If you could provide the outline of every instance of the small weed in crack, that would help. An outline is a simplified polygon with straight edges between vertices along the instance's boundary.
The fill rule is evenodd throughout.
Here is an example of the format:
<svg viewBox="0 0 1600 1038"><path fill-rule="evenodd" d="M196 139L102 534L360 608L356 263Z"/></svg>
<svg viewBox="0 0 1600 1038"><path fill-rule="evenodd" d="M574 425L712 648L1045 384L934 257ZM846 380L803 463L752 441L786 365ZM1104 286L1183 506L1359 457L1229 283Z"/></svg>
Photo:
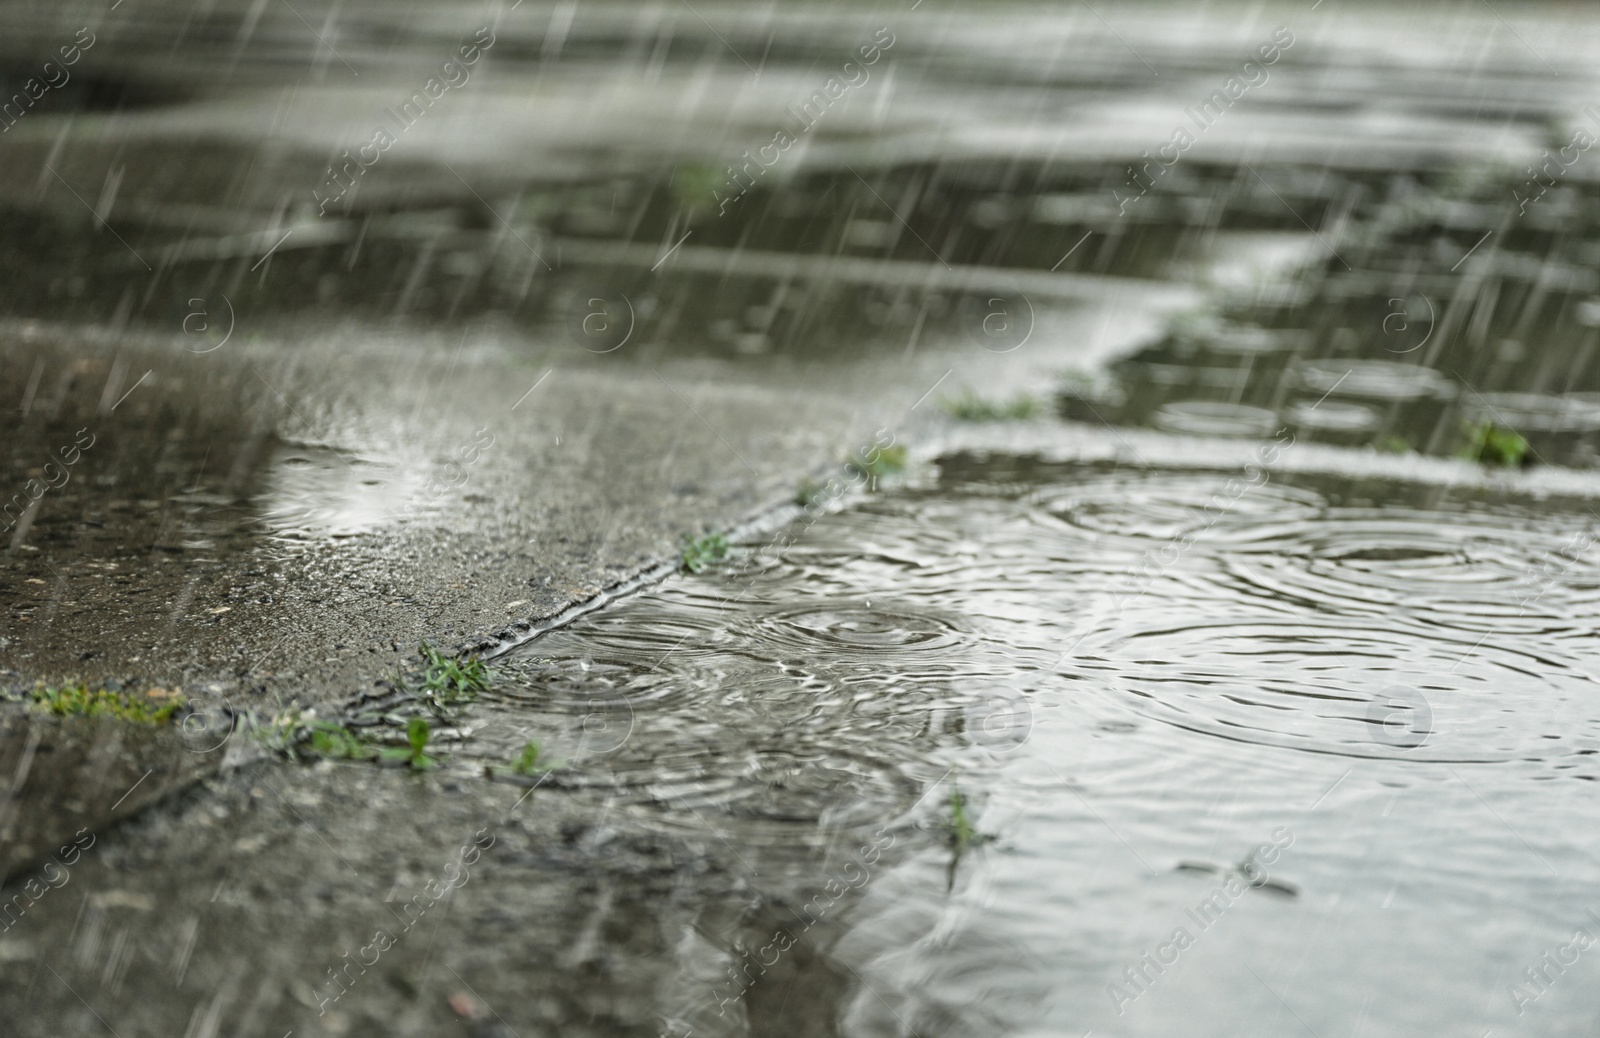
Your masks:
<svg viewBox="0 0 1600 1038"><path fill-rule="evenodd" d="M449 706L475 701L479 694L489 689L491 678L488 668L475 656L452 657L445 654L424 641L419 652L424 662L422 692L432 705Z"/></svg>
<svg viewBox="0 0 1600 1038"><path fill-rule="evenodd" d="M414 771L426 771L435 768L439 763L437 759L426 754L425 749L430 737L430 727L425 719L420 717L412 717L407 724L407 736L408 746L385 749L380 753L380 759L386 762L403 762Z"/></svg>
<svg viewBox="0 0 1600 1038"><path fill-rule="evenodd" d="M716 562L723 560L729 552L729 542L723 533L711 533L697 539L686 535L684 548L682 554L682 565L685 570L697 574L703 572Z"/></svg>

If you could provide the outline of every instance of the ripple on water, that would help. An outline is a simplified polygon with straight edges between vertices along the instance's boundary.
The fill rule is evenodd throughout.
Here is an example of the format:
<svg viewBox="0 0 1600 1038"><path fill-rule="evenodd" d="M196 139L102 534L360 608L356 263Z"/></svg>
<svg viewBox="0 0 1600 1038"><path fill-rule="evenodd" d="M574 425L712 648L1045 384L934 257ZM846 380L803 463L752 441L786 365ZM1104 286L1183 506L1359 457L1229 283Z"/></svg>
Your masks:
<svg viewBox="0 0 1600 1038"><path fill-rule="evenodd" d="M776 819L816 813L778 806L784 798L816 807L844 794L809 763L784 797L777 782L751 791L767 738L800 761L823 761L840 752L886 776L934 759L940 746L1015 747L1027 734L1008 693L1002 743L990 730L991 690L1028 687L1037 661L1062 651L1063 617L1086 616L1087 637L1056 672L1141 717L1207 735L1312 752L1416 761L1550 760L1589 746L1595 733L1581 650L1600 612L1600 574L1558 521L1529 512L1436 512L1398 507L1349 507L1281 479L1231 492L1227 473L1082 471L1009 500L887 499L840 517L761 566L678 581L521 649L494 696L506 705L563 717L590 752L606 753L615 786L647 799L663 789L697 803L739 804ZM1083 608L1128 572L1129 557L1180 539L1186 548L1172 564L1144 569L1138 596L1125 596L1110 620ZM1429 716L1395 739L1390 701L1421 700ZM1064 525L1091 542L1046 536Z"/></svg>
<svg viewBox="0 0 1600 1038"><path fill-rule="evenodd" d="M1522 637L1482 638L1395 619L1377 626L1362 618L1287 611L1246 613L1182 624L1168 611L1148 608L1086 638L1059 670L1118 700L1139 716L1195 732L1236 741L1349 757L1438 762L1549 760L1591 750L1600 734L1600 687L1576 660L1549 649L1529 649Z"/></svg>
<svg viewBox="0 0 1600 1038"><path fill-rule="evenodd" d="M1532 634L1591 631L1600 606L1600 568L1568 530L1555 530L1532 515L1514 523L1509 517L1385 508L1343 508L1300 521L1223 559L1228 585L1251 598L1284 601L1325 611L1401 616L1412 621L1470 631Z"/></svg>
<svg viewBox="0 0 1600 1038"><path fill-rule="evenodd" d="M636 829L670 832L699 844L770 904L805 904L834 874L833 850L888 827L897 838L858 900L829 914L843 958L878 990L908 993L894 1011L917 1025L964 1007L1036 1002L1027 959L1038 953L1039 993L1089 992L1063 1012L1076 1013L1211 886L1163 883L1173 862L1226 860L1285 821L1301 837L1282 874L1312 897L1346 891L1371 910L1352 923L1363 951L1396 968L1437 947L1444 967L1490 972L1502 964L1431 940L1371 953L1369 935L1398 889L1422 911L1547 923L1543 888L1502 882L1508 860L1543 878L1528 848L1575 877L1593 860L1591 832L1543 781L1600 778L1600 699L1587 663L1600 609L1600 578L1587 543L1572 540L1591 517L1375 479L1273 476L1264 484L1241 486L1239 473L1122 471L1012 463L997 480L886 494L807 526L786 549L671 581L521 646L501 662L496 690L470 709L490 715L461 753L504 762L529 738L569 765L549 780ZM998 838L953 860L937 826L955 782L973 801L982 831ZM1256 901L1229 923L1252 948L1293 923ZM1367 846L1400 847L1405 871L1379 874L1366 860ZM1022 1032L1019 1025L973 1018L948 1033ZM1091 1022L1057 1015L1041 1033L1081 1033ZM1392 823L1410 839L1366 841Z"/></svg>
<svg viewBox="0 0 1600 1038"><path fill-rule="evenodd" d="M697 695L698 689L718 686L720 673L687 652L674 659L651 660L648 655L612 654L599 651L578 657L517 659L496 669L495 682L485 698L510 703L524 703L549 711L580 714L592 712L598 704L626 705L634 709L651 709Z"/></svg>
<svg viewBox="0 0 1600 1038"><path fill-rule="evenodd" d="M865 602L750 609L733 594L707 593L715 581L685 583L621 605L607 615L549 634L504 660L483 703L494 717L474 751L487 761L509 759L528 735L530 713L540 718L554 754L573 763L553 780L564 787L601 789L623 806L657 805L681 813L674 824L693 822L696 810L738 820L741 839L812 838L825 818L830 826L880 825L920 797L923 784L912 775L933 771L930 712L955 670L939 654L962 643L960 622L903 603ZM911 667L888 667L892 653L903 653Z"/></svg>
<svg viewBox="0 0 1600 1038"><path fill-rule="evenodd" d="M1272 537L1286 525L1317 517L1327 506L1323 497L1314 491L1239 473L1126 471L1102 474L1073 483L1043 487L1027 498L1032 505L1077 529L1121 538L1168 541L1186 537L1206 541L1249 541Z"/></svg>
<svg viewBox="0 0 1600 1038"><path fill-rule="evenodd" d="M970 626L952 615L903 602L876 599L851 602L829 602L774 609L756 617L740 628L780 659L796 654L848 654L869 653L875 662L884 666L903 659L913 660L959 646L970 639Z"/></svg>
<svg viewBox="0 0 1600 1038"><path fill-rule="evenodd" d="M1328 358L1303 362L1300 368L1301 387L1314 393L1381 401L1407 401L1428 397L1449 398L1456 394L1455 384L1435 369L1397 361Z"/></svg>

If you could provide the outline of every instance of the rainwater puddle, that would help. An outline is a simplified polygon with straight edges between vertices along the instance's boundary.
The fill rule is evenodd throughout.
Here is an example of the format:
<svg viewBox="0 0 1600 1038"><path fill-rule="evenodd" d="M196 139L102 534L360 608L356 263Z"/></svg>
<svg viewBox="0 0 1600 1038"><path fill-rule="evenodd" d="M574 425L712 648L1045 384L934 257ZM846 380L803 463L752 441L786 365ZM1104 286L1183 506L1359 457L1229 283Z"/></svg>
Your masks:
<svg viewBox="0 0 1600 1038"><path fill-rule="evenodd" d="M276 449L266 473L261 499L261 519L279 540L288 544L320 537L348 537L367 532L435 502L440 494L427 494L422 476L383 459L351 455L328 447L289 443Z"/></svg>
<svg viewBox="0 0 1600 1038"><path fill-rule="evenodd" d="M1275 476L1217 506L1232 475L946 457L937 477L790 529L791 547L748 545L726 567L680 578L519 647L499 662L494 693L478 705L462 758L503 765L530 738L568 765L542 781L553 788L602 794L615 824L717 837L757 907L739 928L687 936L663 1034L809 1033L794 1013L773 1016L761 976L799 933L824 950L839 993L802 1015L831 1014L841 1035L1180 1035L1593 1033L1590 962L1534 984L1521 972L1586 929L1600 930L1595 791L1600 705L1591 649L1600 600L1588 512L1373 479ZM979 835L958 853L948 833L956 794Z"/></svg>

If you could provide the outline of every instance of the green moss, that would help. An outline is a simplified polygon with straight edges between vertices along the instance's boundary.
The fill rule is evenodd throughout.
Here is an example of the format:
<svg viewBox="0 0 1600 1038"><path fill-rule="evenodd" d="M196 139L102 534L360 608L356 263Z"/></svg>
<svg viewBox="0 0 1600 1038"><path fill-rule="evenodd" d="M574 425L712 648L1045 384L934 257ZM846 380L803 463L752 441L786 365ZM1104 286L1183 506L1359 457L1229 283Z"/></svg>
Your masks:
<svg viewBox="0 0 1600 1038"><path fill-rule="evenodd" d="M1461 457L1492 467L1519 467L1527 463L1530 446L1521 435L1512 430L1488 421L1465 427L1470 440L1467 447L1461 452Z"/></svg>
<svg viewBox="0 0 1600 1038"><path fill-rule="evenodd" d="M941 398L940 404L946 412L963 421L980 422L1002 420L1027 420L1035 417L1040 411L1038 402L1029 395L1021 394L1008 401L992 401L984 399L969 389L961 397Z"/></svg>
<svg viewBox="0 0 1600 1038"><path fill-rule="evenodd" d="M1388 435L1378 445L1378 449L1383 452L1397 454L1406 454L1414 452L1414 448L1407 438L1397 435Z"/></svg>
<svg viewBox="0 0 1600 1038"><path fill-rule="evenodd" d="M289 711L280 714L269 723L256 730L255 735L267 749L298 760L307 747L314 756L336 760L401 762L418 771L431 770L439 762L425 752L431 733L428 722L422 717L413 717L407 723L407 747L379 748L359 733L333 721L316 720L308 713Z"/></svg>
<svg viewBox="0 0 1600 1038"><path fill-rule="evenodd" d="M57 687L40 686L31 691L30 698L35 705L58 716L111 717L132 723L156 726L167 724L172 715L185 702L181 694L164 690L153 690L140 694L116 692L105 689L90 689L86 684L70 684Z"/></svg>
<svg viewBox="0 0 1600 1038"><path fill-rule="evenodd" d="M701 573L714 563L725 558L729 550L729 543L724 534L712 533L697 539L686 535L684 548L682 554L682 567L692 573Z"/></svg>

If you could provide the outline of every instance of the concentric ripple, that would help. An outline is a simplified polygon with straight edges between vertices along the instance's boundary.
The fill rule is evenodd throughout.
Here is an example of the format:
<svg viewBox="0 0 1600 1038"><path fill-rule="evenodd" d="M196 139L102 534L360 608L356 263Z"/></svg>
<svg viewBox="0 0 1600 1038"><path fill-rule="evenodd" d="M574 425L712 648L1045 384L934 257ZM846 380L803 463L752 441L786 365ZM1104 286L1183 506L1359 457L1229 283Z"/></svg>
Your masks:
<svg viewBox="0 0 1600 1038"><path fill-rule="evenodd" d="M497 663L495 688L478 703L461 757L503 772L530 740L565 767L537 781L625 814L631 825L703 838L736 851L740 873L811 855L842 834L913 816L937 826L950 775L975 797L996 793L993 776L1040 764L1044 790L1090 766L1138 791L1143 811L1190 794L1183 786L1196 768L1247 758L1296 776L1316 771L1319 758L1363 759L1401 770L1497 766L1496 774L1600 780L1600 689L1588 661L1600 619L1600 556L1591 550L1592 516L1557 513L1532 504L1375 481L1202 471L1115 470L1002 463L1000 479L883 496L802 529L780 550L746 549L707 574L679 577L525 644ZM1045 841L1075 847L1083 837L1060 833Z"/></svg>
<svg viewBox="0 0 1600 1038"><path fill-rule="evenodd" d="M1118 472L1037 491L1028 501L1069 525L1096 534L1161 541L1190 537L1199 540L1246 541L1272 537L1285 525L1313 519L1327 507L1324 499L1313 491L1243 473L1172 473Z"/></svg>
<svg viewBox="0 0 1600 1038"><path fill-rule="evenodd" d="M571 764L547 780L558 787L602 791L612 803L667 810L664 825L681 812L710 812L738 826L745 838L812 840L824 819L830 826L880 823L916 801L923 791L913 773L937 774L927 737L930 712L954 679L969 626L946 614L886 598L776 606L743 601L757 596L748 571L729 567L718 580L685 581L539 639L499 663L494 686L479 705L484 718L472 753L486 763L510 760L525 741L540 739L552 755ZM786 584L814 566L835 567L804 551L801 562L784 562Z"/></svg>
<svg viewBox="0 0 1600 1038"><path fill-rule="evenodd" d="M1222 559L1231 587L1254 598L1288 601L1325 611L1333 609L1359 614L1399 615L1411 620L1472 631L1538 632L1556 629L1592 629L1592 619L1600 602L1600 568L1584 533L1555 529L1533 516L1514 526L1503 517L1465 513L1447 514L1398 509L1337 509L1293 525Z"/></svg>
<svg viewBox="0 0 1600 1038"><path fill-rule="evenodd" d="M955 618L922 608L886 600L811 605L777 610L759 616L745 629L780 658L795 653L851 654L868 653L877 661L911 658L953 648L968 638L965 626Z"/></svg>
<svg viewBox="0 0 1600 1038"><path fill-rule="evenodd" d="M1478 640L1465 634L1445 636L1398 624L1375 627L1358 621L1305 615L1261 613L1194 625L1174 625L1172 617L1147 612L1085 641L1061 670L1070 678L1086 682L1121 700L1132 713L1188 730L1231 740L1344 756L1458 762L1552 759L1573 754L1600 733L1600 715L1585 707L1600 691L1600 684L1568 657L1520 648L1517 639ZM1576 709L1589 716L1581 727L1562 720Z"/></svg>

